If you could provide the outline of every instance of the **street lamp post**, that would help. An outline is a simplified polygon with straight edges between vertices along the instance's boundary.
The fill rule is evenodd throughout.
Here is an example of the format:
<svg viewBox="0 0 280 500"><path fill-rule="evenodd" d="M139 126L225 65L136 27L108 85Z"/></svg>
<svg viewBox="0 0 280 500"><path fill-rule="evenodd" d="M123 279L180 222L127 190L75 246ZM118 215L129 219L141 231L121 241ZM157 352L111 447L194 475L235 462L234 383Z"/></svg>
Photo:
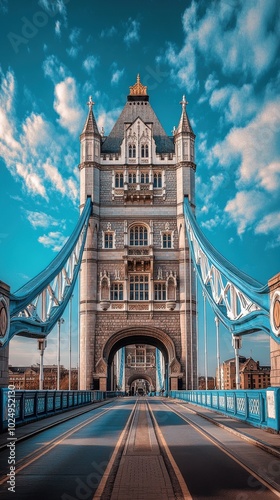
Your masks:
<svg viewBox="0 0 280 500"><path fill-rule="evenodd" d="M69 392L71 389L71 358L72 342L72 338L71 340L72 334L72 301L73 295L72 295L69 302Z"/></svg>
<svg viewBox="0 0 280 500"><path fill-rule="evenodd" d="M47 340L45 339L38 339L38 348L40 351L40 365L39 384L39 390L43 390L44 375L43 366L43 361L44 351L47 345Z"/></svg>
<svg viewBox="0 0 280 500"><path fill-rule="evenodd" d="M236 389L240 389L240 382L239 363L239 349L241 349L241 337L232 335L232 345L234 349L235 354L235 358L236 378Z"/></svg>
<svg viewBox="0 0 280 500"><path fill-rule="evenodd" d="M57 390L61 389L60 388L60 332L61 324L65 323L63 318L59 318L58 321L58 329L57 348Z"/></svg>

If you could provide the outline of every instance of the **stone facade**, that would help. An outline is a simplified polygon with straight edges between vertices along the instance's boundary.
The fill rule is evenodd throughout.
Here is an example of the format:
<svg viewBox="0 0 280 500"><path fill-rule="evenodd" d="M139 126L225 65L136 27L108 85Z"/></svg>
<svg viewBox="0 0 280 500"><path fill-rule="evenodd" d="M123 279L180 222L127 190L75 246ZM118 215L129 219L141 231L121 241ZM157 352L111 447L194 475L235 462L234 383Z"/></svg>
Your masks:
<svg viewBox="0 0 280 500"><path fill-rule="evenodd" d="M9 328L9 313L10 291L10 287L6 284L0 280L0 338L5 336ZM4 388L8 386L9 382L8 360L9 356L9 343L4 347L0 347L0 387Z"/></svg>
<svg viewBox="0 0 280 500"><path fill-rule="evenodd" d="M277 275L270 279L268 283L270 290L271 309L270 314L271 323L272 331L276 336L280 337L280 272ZM280 386L280 347L279 343L271 337L270 340L270 347L271 369L271 386Z"/></svg>
<svg viewBox="0 0 280 500"><path fill-rule="evenodd" d="M194 142L195 138L186 111L186 102L183 97L180 122L172 138L166 135L149 102L147 91L138 78L135 85L131 86L126 105L108 137L99 133L92 108L94 104L89 100L89 112L80 139L81 144L80 177L80 205L82 210L87 197L91 197L93 206L80 274L80 381L81 389L97 388L102 389L114 389L113 357L121 347L138 343L158 347L165 358L167 388L190 388L191 380L196 381L196 312L195 279L190 274L189 250L187 245L183 209L184 196L187 194L194 210L195 175Z"/></svg>

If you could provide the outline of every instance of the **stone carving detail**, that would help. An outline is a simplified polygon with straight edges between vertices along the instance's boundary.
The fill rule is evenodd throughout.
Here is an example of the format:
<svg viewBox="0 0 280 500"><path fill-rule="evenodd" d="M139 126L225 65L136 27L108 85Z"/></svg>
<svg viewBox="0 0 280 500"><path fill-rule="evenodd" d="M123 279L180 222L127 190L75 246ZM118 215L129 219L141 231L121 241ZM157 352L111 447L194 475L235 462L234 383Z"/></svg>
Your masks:
<svg viewBox="0 0 280 500"><path fill-rule="evenodd" d="M129 310L149 310L149 305L147 304L129 304Z"/></svg>
<svg viewBox="0 0 280 500"><path fill-rule="evenodd" d="M170 370L171 374L174 374L179 375L181 371L181 366L179 362L176 358L174 358L171 363L170 366Z"/></svg>
<svg viewBox="0 0 280 500"><path fill-rule="evenodd" d="M107 374L107 365L103 358L100 358L97 363L96 366L96 372L100 374Z"/></svg>

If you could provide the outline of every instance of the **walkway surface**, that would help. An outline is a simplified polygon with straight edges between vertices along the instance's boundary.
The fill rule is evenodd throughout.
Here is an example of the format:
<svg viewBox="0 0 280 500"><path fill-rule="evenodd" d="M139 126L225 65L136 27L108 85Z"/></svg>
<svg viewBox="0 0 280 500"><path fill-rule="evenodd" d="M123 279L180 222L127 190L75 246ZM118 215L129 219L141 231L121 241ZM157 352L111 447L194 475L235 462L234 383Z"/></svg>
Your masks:
<svg viewBox="0 0 280 500"><path fill-rule="evenodd" d="M144 402L139 404L130 431L114 483L111 500L160 500L174 500L174 493L170 478L158 445L150 415L148 413L147 406Z"/></svg>
<svg viewBox="0 0 280 500"><path fill-rule="evenodd" d="M228 417L224 415L200 406L188 403L185 403L179 400L172 400L181 404L189 409L194 411L201 416L208 419L217 425L223 427L229 431L234 433L240 437L249 441L267 451L280 458L280 435L270 431L250 425L245 422ZM168 401L171 402L170 398Z"/></svg>

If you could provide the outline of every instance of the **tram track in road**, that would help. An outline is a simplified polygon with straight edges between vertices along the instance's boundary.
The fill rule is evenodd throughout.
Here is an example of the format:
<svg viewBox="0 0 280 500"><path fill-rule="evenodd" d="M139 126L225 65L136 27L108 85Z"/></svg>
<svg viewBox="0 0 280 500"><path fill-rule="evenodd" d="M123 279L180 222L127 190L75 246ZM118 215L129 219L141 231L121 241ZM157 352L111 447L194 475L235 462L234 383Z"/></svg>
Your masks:
<svg viewBox="0 0 280 500"><path fill-rule="evenodd" d="M220 429L225 433L217 432L219 428L213 423L208 420L208 430L205 429L205 420L198 414L194 411L176 402L170 404L165 401L161 401L162 405L163 405L198 432L244 469L254 478L271 491L276 497L280 498L280 482L276 482L267 472L268 472L265 467L261 467L257 462L255 466L251 464L245 454L242 457L242 452L238 453L227 446L223 440L218 438L218 433L222 436L226 433L231 434L226 428ZM244 445L240 447L240 450L246 446L254 447L255 446L244 441ZM174 405L182 407L186 413L174 408ZM258 453L263 453L269 455L269 451L258 450ZM280 460L275 458L275 464L277 459L278 467L279 472L280 470ZM186 416L188 412L193 415L193 418ZM241 441L242 443L242 437L235 437ZM194 420L201 419L202 423Z"/></svg>
<svg viewBox="0 0 280 500"><path fill-rule="evenodd" d="M192 498L179 469L169 450L155 418L151 407L146 399L140 397L136 402L125 428L122 433L102 479L92 500L127 500L135 497L147 500L154 499L191 500Z"/></svg>

